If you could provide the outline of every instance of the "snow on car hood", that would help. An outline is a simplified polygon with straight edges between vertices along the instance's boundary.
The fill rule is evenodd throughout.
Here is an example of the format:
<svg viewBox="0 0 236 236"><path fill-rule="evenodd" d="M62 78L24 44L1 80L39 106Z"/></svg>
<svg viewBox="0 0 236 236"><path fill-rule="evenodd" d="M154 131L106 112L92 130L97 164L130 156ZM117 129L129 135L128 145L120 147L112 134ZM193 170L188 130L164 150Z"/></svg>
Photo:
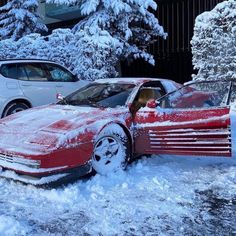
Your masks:
<svg viewBox="0 0 236 236"><path fill-rule="evenodd" d="M0 133L2 134L0 137L0 148L6 145L14 146L14 152L17 146L17 151L32 148L32 144L39 145L50 148L57 148L62 145L69 139L71 139L77 135L86 132L86 128L90 125L91 128L95 129L99 126L101 126L107 122L107 119L112 119L113 114L118 114L117 109L103 109L90 107L86 107L53 105L49 105L28 110L13 115L1 120L0 125ZM94 122L97 125L91 126Z"/></svg>
<svg viewBox="0 0 236 236"><path fill-rule="evenodd" d="M77 127L88 120L94 119L94 117L99 115L100 109L87 107L59 106L61 105L51 105L51 106L36 108L19 113L9 117L1 121L0 125L4 125L6 132L15 133L22 133L26 134L33 133L39 131L48 131L55 132L64 133Z"/></svg>

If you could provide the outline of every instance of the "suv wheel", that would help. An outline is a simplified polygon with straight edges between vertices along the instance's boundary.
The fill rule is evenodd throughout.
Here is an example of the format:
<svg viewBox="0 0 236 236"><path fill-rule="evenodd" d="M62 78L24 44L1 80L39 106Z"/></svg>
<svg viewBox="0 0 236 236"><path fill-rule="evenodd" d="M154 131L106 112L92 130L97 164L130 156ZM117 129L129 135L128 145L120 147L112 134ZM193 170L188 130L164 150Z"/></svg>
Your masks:
<svg viewBox="0 0 236 236"><path fill-rule="evenodd" d="M2 117L5 117L12 114L28 109L29 107L26 103L22 102L13 102L9 104L8 104L5 109L3 113Z"/></svg>

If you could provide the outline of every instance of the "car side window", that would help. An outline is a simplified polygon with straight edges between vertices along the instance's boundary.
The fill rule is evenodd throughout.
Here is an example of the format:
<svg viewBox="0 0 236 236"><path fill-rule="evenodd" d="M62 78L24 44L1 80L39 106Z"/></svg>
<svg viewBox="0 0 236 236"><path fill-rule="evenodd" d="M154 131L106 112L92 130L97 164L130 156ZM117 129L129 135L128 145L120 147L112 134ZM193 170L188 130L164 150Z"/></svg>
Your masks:
<svg viewBox="0 0 236 236"><path fill-rule="evenodd" d="M17 68L16 64L3 64L1 67L0 72L4 77L13 79L17 79L18 77L17 72Z"/></svg>
<svg viewBox="0 0 236 236"><path fill-rule="evenodd" d="M236 84L234 81L231 91L231 92L230 96L231 94L230 99L230 104L232 104L236 102Z"/></svg>
<svg viewBox="0 0 236 236"><path fill-rule="evenodd" d="M145 107L148 101L151 99L157 100L165 94L165 91L163 87L160 83L159 81L152 81L144 84L139 90L139 91L136 96L133 103L133 110L136 111L140 109L141 107Z"/></svg>
<svg viewBox="0 0 236 236"><path fill-rule="evenodd" d="M45 67L49 75L49 79L50 81L61 82L72 82L76 81L76 77L73 74L62 67L56 65L50 64L45 64Z"/></svg>
<svg viewBox="0 0 236 236"><path fill-rule="evenodd" d="M26 63L28 64L23 64L19 67L19 71L23 72L22 73L22 75L23 77L25 72L29 80L32 81L48 81L46 73L43 69L40 63Z"/></svg>
<svg viewBox="0 0 236 236"><path fill-rule="evenodd" d="M141 88L137 97L137 101L140 105L142 107L146 106L147 102L151 99L155 99L155 100L161 97L161 93L160 89L156 88Z"/></svg>
<svg viewBox="0 0 236 236"><path fill-rule="evenodd" d="M220 107L226 105L229 93L230 86L230 82L221 82L213 81L211 82L202 82L185 86L178 90L174 92L169 94L159 101L162 108L189 109L199 108L216 107Z"/></svg>

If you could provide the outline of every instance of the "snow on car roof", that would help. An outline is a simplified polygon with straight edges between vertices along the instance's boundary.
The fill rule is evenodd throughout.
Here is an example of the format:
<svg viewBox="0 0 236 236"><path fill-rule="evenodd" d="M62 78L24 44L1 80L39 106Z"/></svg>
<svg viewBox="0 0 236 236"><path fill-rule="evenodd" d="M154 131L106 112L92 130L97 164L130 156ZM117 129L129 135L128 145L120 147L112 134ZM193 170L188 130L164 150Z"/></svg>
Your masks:
<svg viewBox="0 0 236 236"><path fill-rule="evenodd" d="M44 59L30 58L26 59L22 58L11 58L9 59L0 59L1 63L3 61L44 61L51 62L51 60Z"/></svg>
<svg viewBox="0 0 236 236"><path fill-rule="evenodd" d="M121 77L117 78L111 78L95 80L95 82L100 83L126 83L141 84L145 82L154 81L166 80L167 79L153 78L145 78L135 77L137 78L133 77Z"/></svg>
<svg viewBox="0 0 236 236"><path fill-rule="evenodd" d="M58 64L58 63L53 61L41 59L19 59L15 58L17 59L8 59L0 60L0 64L11 63L17 63L22 62L20 63L29 62L39 62L43 63L41 62L47 63Z"/></svg>

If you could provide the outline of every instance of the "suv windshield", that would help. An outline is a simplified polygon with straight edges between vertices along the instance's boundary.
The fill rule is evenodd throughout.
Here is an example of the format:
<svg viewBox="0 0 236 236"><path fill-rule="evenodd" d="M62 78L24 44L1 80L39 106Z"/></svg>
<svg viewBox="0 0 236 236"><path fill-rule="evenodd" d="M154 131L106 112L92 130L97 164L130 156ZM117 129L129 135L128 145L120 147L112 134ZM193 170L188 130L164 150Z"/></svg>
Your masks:
<svg viewBox="0 0 236 236"><path fill-rule="evenodd" d="M113 83L109 84L107 83L101 84L97 83L93 83L89 85L78 90L64 99L64 101L61 101L57 104L64 104L77 106L78 105L85 105L97 107L103 107L108 108L106 107L114 108L118 106L123 106L125 105L128 98L135 85L133 84L117 84Z"/></svg>

